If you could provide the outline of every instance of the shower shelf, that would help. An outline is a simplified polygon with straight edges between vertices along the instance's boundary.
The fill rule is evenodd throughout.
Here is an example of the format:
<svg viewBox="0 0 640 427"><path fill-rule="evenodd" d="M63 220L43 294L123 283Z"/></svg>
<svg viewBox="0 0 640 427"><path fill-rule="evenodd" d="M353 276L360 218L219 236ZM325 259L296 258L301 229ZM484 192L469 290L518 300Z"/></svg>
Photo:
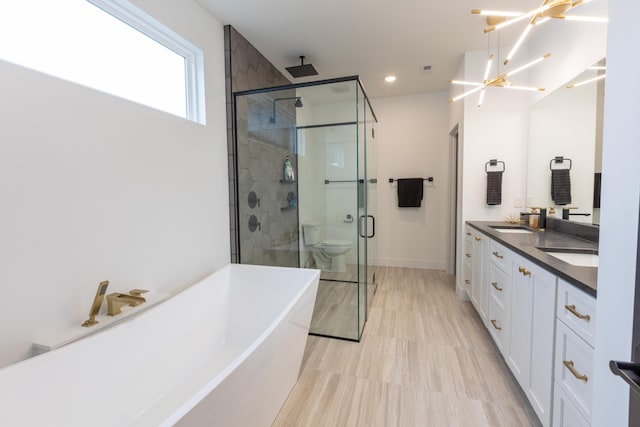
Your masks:
<svg viewBox="0 0 640 427"><path fill-rule="evenodd" d="M282 180L281 178L280 183L289 184L297 182L294 180Z"/></svg>
<svg viewBox="0 0 640 427"><path fill-rule="evenodd" d="M289 210L293 210L297 208L297 206L292 206L294 207L288 206L284 206L286 207L281 207L280 210L283 211Z"/></svg>

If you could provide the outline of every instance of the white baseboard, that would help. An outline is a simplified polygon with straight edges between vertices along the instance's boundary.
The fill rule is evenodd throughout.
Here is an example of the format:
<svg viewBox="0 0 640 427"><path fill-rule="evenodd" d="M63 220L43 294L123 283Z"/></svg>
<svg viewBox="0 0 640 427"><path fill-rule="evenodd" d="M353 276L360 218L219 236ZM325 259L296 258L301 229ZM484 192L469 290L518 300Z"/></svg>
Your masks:
<svg viewBox="0 0 640 427"><path fill-rule="evenodd" d="M395 258L379 258L381 257L372 259L372 264L380 266L398 267L422 269L441 270L446 270L447 265L445 261L441 261L417 259Z"/></svg>

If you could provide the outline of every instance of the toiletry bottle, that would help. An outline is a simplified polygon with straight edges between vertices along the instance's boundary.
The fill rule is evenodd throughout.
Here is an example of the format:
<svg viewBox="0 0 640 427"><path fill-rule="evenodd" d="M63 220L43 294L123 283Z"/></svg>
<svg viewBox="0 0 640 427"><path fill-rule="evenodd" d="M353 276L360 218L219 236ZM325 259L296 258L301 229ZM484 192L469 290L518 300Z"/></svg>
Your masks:
<svg viewBox="0 0 640 427"><path fill-rule="evenodd" d="M530 215L529 218L529 226L533 227L534 228L538 228L539 220L539 219L538 215ZM537 208L531 208L531 213L533 214L537 214Z"/></svg>
<svg viewBox="0 0 640 427"><path fill-rule="evenodd" d="M547 214L548 218L550 216L555 217L556 213L555 208L555 206L550 206Z"/></svg>
<svg viewBox="0 0 640 427"><path fill-rule="evenodd" d="M283 180L288 181L295 181L293 167L291 162L288 156L285 159L283 167Z"/></svg>

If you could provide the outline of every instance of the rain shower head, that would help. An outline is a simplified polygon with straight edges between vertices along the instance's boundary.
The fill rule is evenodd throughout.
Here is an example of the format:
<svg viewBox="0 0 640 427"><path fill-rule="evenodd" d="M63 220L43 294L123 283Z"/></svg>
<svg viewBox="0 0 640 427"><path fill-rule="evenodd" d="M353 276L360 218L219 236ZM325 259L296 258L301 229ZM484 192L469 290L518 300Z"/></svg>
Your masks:
<svg viewBox="0 0 640 427"><path fill-rule="evenodd" d="M316 75L318 75L318 73L315 69L312 64L304 64L304 60L305 56L300 56L301 64L297 66L286 67L286 69L294 78L298 78Z"/></svg>

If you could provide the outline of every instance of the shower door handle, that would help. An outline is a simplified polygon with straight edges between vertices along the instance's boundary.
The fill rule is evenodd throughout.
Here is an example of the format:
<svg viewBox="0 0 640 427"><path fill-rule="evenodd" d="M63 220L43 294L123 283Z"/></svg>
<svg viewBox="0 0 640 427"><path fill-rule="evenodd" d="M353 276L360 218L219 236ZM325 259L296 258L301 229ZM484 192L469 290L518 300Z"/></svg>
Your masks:
<svg viewBox="0 0 640 427"><path fill-rule="evenodd" d="M360 237L363 238L371 238L375 237L375 217L372 215L361 215L360 218L360 226L361 224L360 231ZM363 232L364 230L363 224L362 220L364 219L365 221L369 218L373 219L372 220L372 227L371 229L372 233L369 237L369 235L365 236Z"/></svg>
<svg viewBox="0 0 640 427"><path fill-rule="evenodd" d="M371 236L367 236L367 238L374 238L375 236L375 217L372 215L367 215L368 218L369 216L372 220L372 232Z"/></svg>

